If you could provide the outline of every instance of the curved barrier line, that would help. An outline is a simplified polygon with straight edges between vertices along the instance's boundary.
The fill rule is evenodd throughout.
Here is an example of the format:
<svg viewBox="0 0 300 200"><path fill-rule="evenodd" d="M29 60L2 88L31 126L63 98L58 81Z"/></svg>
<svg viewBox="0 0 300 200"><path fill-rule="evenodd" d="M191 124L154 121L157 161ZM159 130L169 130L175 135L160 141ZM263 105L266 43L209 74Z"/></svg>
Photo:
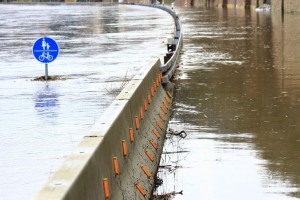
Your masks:
<svg viewBox="0 0 300 200"><path fill-rule="evenodd" d="M178 57L179 48L181 43L181 32L180 34L176 49L173 55L166 65L171 65L162 76L162 65L159 59L154 60L146 66L139 70L133 79L128 83L93 127L71 154L55 172L49 180L35 197L34 200L81 200L85 199L98 200L114 199L115 200L126 199L130 200L145 199L149 199L152 193L154 187L155 175L157 172L170 115L170 106L172 98L169 93L165 91L162 85L166 76L168 77L176 68L175 63ZM174 18L177 18L176 14L167 9ZM176 26L180 26L178 20Z"/></svg>
<svg viewBox="0 0 300 200"><path fill-rule="evenodd" d="M173 10L167 7L156 5L141 4L137 4L135 5L150 7L157 8L163 10L167 12L173 17L175 24L175 28L173 37L172 44L176 46L176 49L168 53L173 53L173 54L169 60L163 65L161 66L161 70L163 73L163 83L167 83L173 76L176 69L177 65L176 66L178 60L180 51L182 44L183 39L182 36L182 29L179 17Z"/></svg>

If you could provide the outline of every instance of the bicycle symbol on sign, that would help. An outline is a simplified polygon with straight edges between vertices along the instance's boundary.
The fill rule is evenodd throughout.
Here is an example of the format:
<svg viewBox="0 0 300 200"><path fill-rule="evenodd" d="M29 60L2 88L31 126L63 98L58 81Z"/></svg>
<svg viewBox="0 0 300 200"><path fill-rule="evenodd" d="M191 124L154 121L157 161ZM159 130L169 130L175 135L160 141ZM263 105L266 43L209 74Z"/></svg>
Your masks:
<svg viewBox="0 0 300 200"><path fill-rule="evenodd" d="M45 53L44 51L42 54L42 55L39 56L39 60L42 61L44 61L44 59L48 59L46 60L51 61L53 60L53 56L48 53L50 52Z"/></svg>

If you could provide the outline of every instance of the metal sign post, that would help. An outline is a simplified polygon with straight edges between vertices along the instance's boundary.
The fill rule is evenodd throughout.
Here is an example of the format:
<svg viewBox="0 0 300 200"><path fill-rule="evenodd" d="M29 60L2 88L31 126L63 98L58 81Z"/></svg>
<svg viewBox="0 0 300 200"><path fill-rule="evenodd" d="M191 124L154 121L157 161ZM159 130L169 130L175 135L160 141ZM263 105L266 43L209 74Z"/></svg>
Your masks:
<svg viewBox="0 0 300 200"><path fill-rule="evenodd" d="M45 80L48 80L48 63L53 62L57 57L59 53L59 47L55 40L51 39L53 38L45 37L41 37L43 38L39 38L34 44L32 48L32 52L35 58L40 62L45 63Z"/></svg>
<svg viewBox="0 0 300 200"><path fill-rule="evenodd" d="M48 64L46 62L45 67L45 79L47 82L48 78Z"/></svg>

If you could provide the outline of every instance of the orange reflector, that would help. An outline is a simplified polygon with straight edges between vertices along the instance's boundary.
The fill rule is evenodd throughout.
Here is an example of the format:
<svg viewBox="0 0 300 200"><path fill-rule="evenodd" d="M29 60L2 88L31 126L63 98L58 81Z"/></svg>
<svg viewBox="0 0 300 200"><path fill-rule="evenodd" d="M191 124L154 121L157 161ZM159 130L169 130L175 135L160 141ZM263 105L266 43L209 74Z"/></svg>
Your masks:
<svg viewBox="0 0 300 200"><path fill-rule="evenodd" d="M173 98L173 97L169 91L167 91L167 96L168 94L169 98Z"/></svg>
<svg viewBox="0 0 300 200"><path fill-rule="evenodd" d="M163 115L161 114L159 114L160 119L164 122L165 122L165 119Z"/></svg>
<svg viewBox="0 0 300 200"><path fill-rule="evenodd" d="M143 108L140 108L140 117L142 121L144 118Z"/></svg>
<svg viewBox="0 0 300 200"><path fill-rule="evenodd" d="M135 123L136 129L137 131L140 127L139 124L139 120L137 116L135 116Z"/></svg>
<svg viewBox="0 0 300 200"><path fill-rule="evenodd" d="M163 127L159 121L156 121L156 125L162 130L163 130Z"/></svg>
<svg viewBox="0 0 300 200"><path fill-rule="evenodd" d="M169 105L171 102L170 100L166 95L165 99Z"/></svg>
<svg viewBox="0 0 300 200"><path fill-rule="evenodd" d="M149 140L149 141L151 144L155 149L156 151L158 148L156 144L155 144L153 140Z"/></svg>
<svg viewBox="0 0 300 200"><path fill-rule="evenodd" d="M153 84L154 92L156 92L156 83L154 81Z"/></svg>
<svg viewBox="0 0 300 200"><path fill-rule="evenodd" d="M134 136L133 129L131 128L129 128L129 134L131 143L132 142L134 142Z"/></svg>
<svg viewBox="0 0 300 200"><path fill-rule="evenodd" d="M166 114L167 114L167 112L165 108L164 107L160 107L162 111Z"/></svg>
<svg viewBox="0 0 300 200"><path fill-rule="evenodd" d="M153 85L150 89L151 94L152 98L154 96L154 92Z"/></svg>
<svg viewBox="0 0 300 200"><path fill-rule="evenodd" d="M159 80L157 76L156 81L156 86L159 87Z"/></svg>
<svg viewBox="0 0 300 200"><path fill-rule="evenodd" d="M127 150L126 141L124 140L122 140L122 144L123 154L125 158L127 155Z"/></svg>
<svg viewBox="0 0 300 200"><path fill-rule="evenodd" d="M147 151L145 151L146 154L151 161L154 162L154 159L151 153Z"/></svg>
<svg viewBox="0 0 300 200"><path fill-rule="evenodd" d="M146 194L146 193L141 186L137 183L135 185L136 187L139 191L145 198Z"/></svg>
<svg viewBox="0 0 300 200"><path fill-rule="evenodd" d="M151 175L146 168L147 167L141 166L141 168L148 178L152 177L151 176Z"/></svg>
<svg viewBox="0 0 300 200"><path fill-rule="evenodd" d="M144 103L144 110L146 113L147 109L147 101L145 99L143 105Z"/></svg>
<svg viewBox="0 0 300 200"><path fill-rule="evenodd" d="M149 93L147 95L148 104L151 104L151 97Z"/></svg>
<svg viewBox="0 0 300 200"><path fill-rule="evenodd" d="M119 167L117 157L113 157L113 163L115 175L119 175Z"/></svg>
<svg viewBox="0 0 300 200"><path fill-rule="evenodd" d="M104 189L105 199L109 199L110 196L109 191L109 187L107 178L104 178L103 181L103 185Z"/></svg>
<svg viewBox="0 0 300 200"><path fill-rule="evenodd" d="M163 101L163 103L164 107L168 109L169 108L167 104Z"/></svg>
<svg viewBox="0 0 300 200"><path fill-rule="evenodd" d="M160 139L160 136L158 132L154 129L152 130L153 134L158 138L156 139Z"/></svg>

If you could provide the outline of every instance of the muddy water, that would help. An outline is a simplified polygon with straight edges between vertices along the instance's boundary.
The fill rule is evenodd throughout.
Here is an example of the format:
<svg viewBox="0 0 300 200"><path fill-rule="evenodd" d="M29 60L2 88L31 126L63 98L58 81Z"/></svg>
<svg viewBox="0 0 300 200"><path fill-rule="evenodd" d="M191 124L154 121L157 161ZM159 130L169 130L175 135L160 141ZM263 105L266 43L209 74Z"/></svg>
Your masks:
<svg viewBox="0 0 300 200"><path fill-rule="evenodd" d="M183 191L183 195L177 194L174 199L193 199L214 200L218 199L239 200L267 199L274 200L295 199L300 198L300 52L300 30L299 25L300 15L295 14L285 15L284 19L279 15L262 12L257 13L248 11L237 10L177 8L176 9L180 16L184 31L184 43L177 77L176 100L174 107L174 113L170 126L174 130L185 130L188 136L184 139L173 136L168 140L162 158L159 176L163 179L164 183L158 190L158 194Z"/></svg>
<svg viewBox="0 0 300 200"><path fill-rule="evenodd" d="M0 4L0 167L0 199L7 200L32 199L36 193L90 129L128 80L143 66L148 65L149 61L166 53L165 41L168 33L173 30L173 18L166 13L157 9L135 6L92 4L58 4L54 5L38 4L28 5ZM45 35L54 38L60 46L60 55L55 61L49 64L49 76L58 76L60 80L47 82L31 81L36 77L44 75L44 65L35 60L31 51L33 43L39 38Z"/></svg>

